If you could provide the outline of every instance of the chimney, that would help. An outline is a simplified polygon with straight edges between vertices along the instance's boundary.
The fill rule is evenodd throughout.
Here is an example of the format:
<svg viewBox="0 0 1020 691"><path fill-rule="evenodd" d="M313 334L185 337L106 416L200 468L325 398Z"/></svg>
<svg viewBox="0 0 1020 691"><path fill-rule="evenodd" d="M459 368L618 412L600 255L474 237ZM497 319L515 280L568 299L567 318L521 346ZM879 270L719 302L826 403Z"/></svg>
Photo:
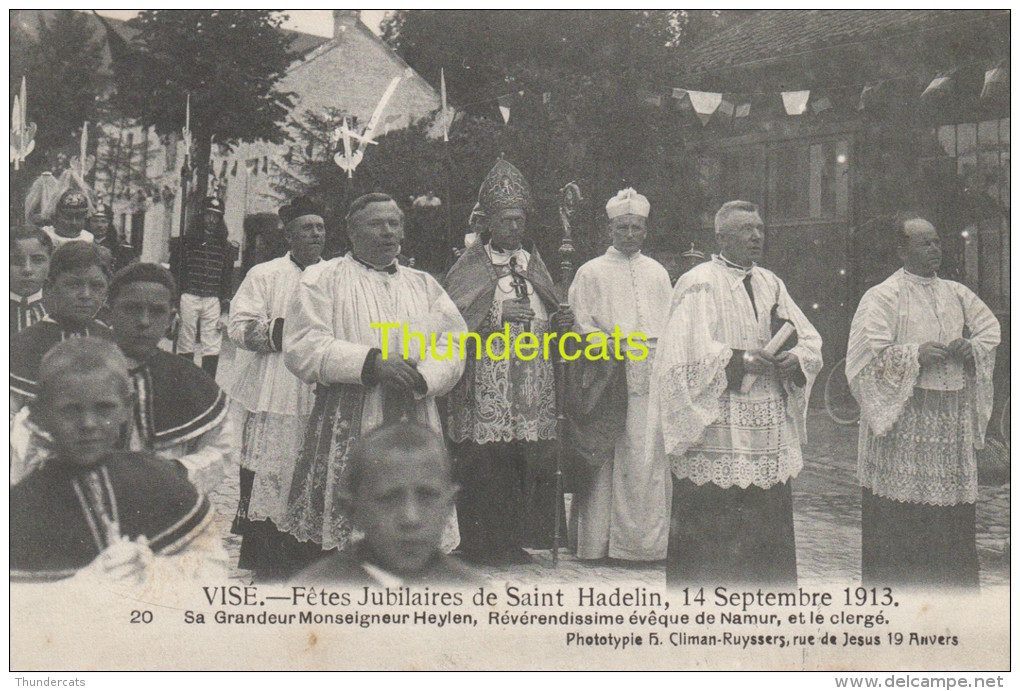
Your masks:
<svg viewBox="0 0 1020 691"><path fill-rule="evenodd" d="M354 27L360 20L360 16L361 10L333 10L334 28L333 38L337 38L341 36L350 28Z"/></svg>

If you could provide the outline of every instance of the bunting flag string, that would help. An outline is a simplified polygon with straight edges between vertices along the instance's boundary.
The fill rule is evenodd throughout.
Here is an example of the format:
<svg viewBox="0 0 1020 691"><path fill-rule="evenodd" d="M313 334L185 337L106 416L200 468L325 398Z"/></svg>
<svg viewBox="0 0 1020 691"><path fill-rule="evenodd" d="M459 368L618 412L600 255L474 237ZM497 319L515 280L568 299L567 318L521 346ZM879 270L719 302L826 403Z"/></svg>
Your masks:
<svg viewBox="0 0 1020 691"><path fill-rule="evenodd" d="M842 96L836 100L836 94L858 91L857 110L864 110L881 102L888 94L883 87L892 82L909 82L915 78L911 75L899 75L871 80L865 83L826 84L807 89L725 92L696 90L673 86L666 95L652 87L638 87L637 94L640 103L657 108L667 107L668 96L672 97L671 109L682 112L692 111L704 127L714 118L732 122L750 117L753 105L756 110L771 97L775 98L776 108L780 102L786 115L796 117L812 114L818 116L837 109L837 104L845 102ZM521 89L453 106L447 103L445 71L441 69L442 113L488 104L496 104L504 124L509 124L515 98L524 97L530 91L543 106L550 106L559 98L575 99L581 97L575 80L555 80L543 83L542 90ZM985 71L981 99L1009 97L1009 67L1007 61L999 60ZM961 68L983 64L988 65L988 60L976 60L956 65L951 71L940 72L918 96L923 102L952 92L952 80ZM443 118L444 139L448 139L450 120ZM559 93L547 90L552 84L564 87ZM505 81L511 85L514 77L506 77Z"/></svg>

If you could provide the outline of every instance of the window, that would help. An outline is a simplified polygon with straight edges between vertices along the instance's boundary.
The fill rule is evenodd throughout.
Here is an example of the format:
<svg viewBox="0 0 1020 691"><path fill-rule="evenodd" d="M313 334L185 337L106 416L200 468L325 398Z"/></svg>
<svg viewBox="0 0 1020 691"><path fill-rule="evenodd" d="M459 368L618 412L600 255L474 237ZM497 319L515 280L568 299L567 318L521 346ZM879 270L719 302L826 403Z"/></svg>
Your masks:
<svg viewBox="0 0 1020 691"><path fill-rule="evenodd" d="M778 143L774 149L772 178L774 185L773 198L770 211L775 220L805 220L846 218L848 210L849 189L848 184L848 144L846 140L831 140L813 143L800 141Z"/></svg>
<svg viewBox="0 0 1020 691"><path fill-rule="evenodd" d="M761 146L751 146L744 148L718 151L701 156L699 163L699 184L704 202L701 217L701 224L710 228L713 224L715 213L722 204L730 200L740 199L764 206L766 175L765 149Z"/></svg>
<svg viewBox="0 0 1020 691"><path fill-rule="evenodd" d="M1010 118L946 125L938 128L936 135L942 151L955 162L955 170L966 190L979 192L988 203L997 207L998 213L976 221L962 231L964 281L995 309L1008 309L1010 288L1009 256L1010 242Z"/></svg>
<svg viewBox="0 0 1020 691"><path fill-rule="evenodd" d="M946 154L956 160L957 172L968 189L981 191L987 198L1000 204L1005 211L1010 208L1009 173L1010 157L1010 118L942 126L938 130L937 135L939 143Z"/></svg>

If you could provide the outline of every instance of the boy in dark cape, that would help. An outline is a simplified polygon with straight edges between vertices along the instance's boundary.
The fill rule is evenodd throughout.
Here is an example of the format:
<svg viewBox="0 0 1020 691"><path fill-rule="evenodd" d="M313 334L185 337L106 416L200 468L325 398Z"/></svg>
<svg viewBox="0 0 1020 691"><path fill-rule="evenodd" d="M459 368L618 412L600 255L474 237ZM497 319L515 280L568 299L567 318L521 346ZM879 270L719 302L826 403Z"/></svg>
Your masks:
<svg viewBox="0 0 1020 691"><path fill-rule="evenodd" d="M83 338L60 343L44 357L39 369L38 396L31 404L38 420L53 440L55 454L46 465L10 491L11 528L10 566L12 578L23 580L54 580L69 577L86 568L101 578L133 585L147 580L155 555L180 553L211 527L212 514L208 500L188 482L184 469L177 462L145 454L113 451L129 425L132 395L126 360L114 344L103 339ZM215 552L219 539L199 543Z"/></svg>

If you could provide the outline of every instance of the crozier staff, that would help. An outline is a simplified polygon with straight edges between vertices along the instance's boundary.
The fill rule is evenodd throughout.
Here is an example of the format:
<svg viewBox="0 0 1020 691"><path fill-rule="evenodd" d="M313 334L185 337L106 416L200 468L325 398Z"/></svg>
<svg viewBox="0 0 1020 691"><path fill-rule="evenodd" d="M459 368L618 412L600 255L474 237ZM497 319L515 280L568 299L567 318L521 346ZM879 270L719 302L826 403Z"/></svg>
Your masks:
<svg viewBox="0 0 1020 691"><path fill-rule="evenodd" d="M942 261L939 235L928 220L914 217L900 225L899 254L904 267L865 293L852 322L845 370L852 392L862 408L857 467L862 491L862 574L864 583L978 586L975 514L978 478L974 448L982 448L992 405L995 350L1000 341L1000 325L991 311L971 290L959 283L939 278L936 272Z"/></svg>
<svg viewBox="0 0 1020 691"><path fill-rule="evenodd" d="M404 235L404 213L389 194L370 193L353 201L345 221L353 249L347 255L307 268L287 308L283 334L283 347L286 367L304 382L319 385L302 449L295 470L283 528L302 541L313 541L327 550L348 545L352 528L340 495L350 446L355 438L389 421L410 420L439 432L442 428L434 399L447 393L463 373L463 363L453 351L450 358L438 359L411 347L406 361L401 358L400 329L388 329L390 341L387 359L381 356L382 323L393 323L436 339L438 354L451 353L448 335L466 332L467 327L454 304L436 280L424 272L399 265L396 260ZM454 521L443 538L448 551L458 543Z"/></svg>
<svg viewBox="0 0 1020 691"><path fill-rule="evenodd" d="M763 253L764 224L755 205L741 200L725 203L716 214L715 225L719 254L681 276L673 292L670 317L658 344L650 395L648 453L665 451L673 471L672 517L667 558L667 584L702 583L793 584L797 583L791 481L801 470L806 408L813 382L822 365L820 336L791 298L781 279L757 264ZM764 349L781 321L790 321L798 337L794 346L773 356ZM746 373L757 376L747 392L741 389Z"/></svg>

